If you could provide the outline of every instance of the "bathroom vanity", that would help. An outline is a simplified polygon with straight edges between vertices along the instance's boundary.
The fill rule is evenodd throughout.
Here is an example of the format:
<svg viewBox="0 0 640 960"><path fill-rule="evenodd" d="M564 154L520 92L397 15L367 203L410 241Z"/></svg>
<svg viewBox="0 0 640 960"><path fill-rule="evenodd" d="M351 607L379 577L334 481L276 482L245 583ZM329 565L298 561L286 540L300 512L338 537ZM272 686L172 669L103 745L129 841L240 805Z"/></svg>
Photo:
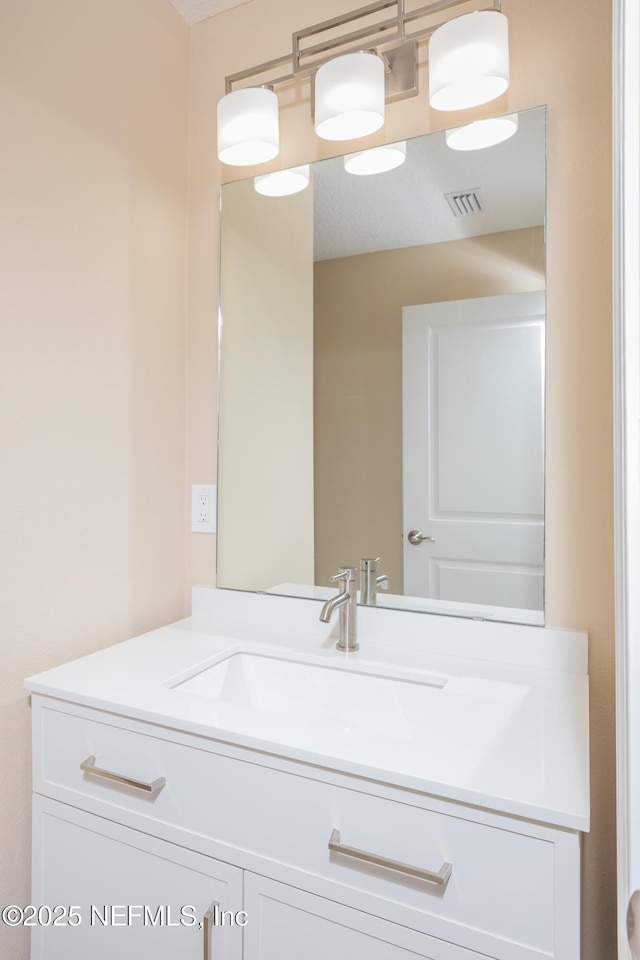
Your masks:
<svg viewBox="0 0 640 960"><path fill-rule="evenodd" d="M32 678L34 793L33 903L64 907L64 922L33 928L32 960L167 958L222 960L352 960L407 960L415 956L432 960L580 960L580 836L589 827L586 635L577 632L360 608L359 652L347 655L335 649L335 626L319 623L317 602L195 587L193 617Z"/></svg>

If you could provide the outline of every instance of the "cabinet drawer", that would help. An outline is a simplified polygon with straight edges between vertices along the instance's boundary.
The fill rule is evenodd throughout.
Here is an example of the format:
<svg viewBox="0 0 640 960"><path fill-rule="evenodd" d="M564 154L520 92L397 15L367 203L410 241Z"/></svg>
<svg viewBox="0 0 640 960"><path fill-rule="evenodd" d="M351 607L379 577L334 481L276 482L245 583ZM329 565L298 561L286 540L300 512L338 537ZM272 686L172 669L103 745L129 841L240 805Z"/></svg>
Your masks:
<svg viewBox="0 0 640 960"><path fill-rule="evenodd" d="M190 832L184 843L196 847L198 834L227 847L221 858L275 876L278 863L343 886L345 902L426 933L494 956L517 960L554 955L555 844L551 840L521 833L509 818L494 818L499 827L465 818L463 806L454 808L460 815L450 816L416 805L411 794L398 791L399 800L368 794L355 779L354 790L314 777L313 768L303 776L160 738L155 727L152 736L47 707L43 708L38 766L33 777L38 791L117 820L125 811L149 818L148 832L157 832L162 823ZM452 867L448 882L440 884L416 877L403 870L361 860L347 852L330 852L328 844L334 830L340 832L340 843L388 860L435 872L448 862ZM139 783L130 785L81 770L81 763L94 756L96 767ZM143 788L164 778L165 783L154 791Z"/></svg>

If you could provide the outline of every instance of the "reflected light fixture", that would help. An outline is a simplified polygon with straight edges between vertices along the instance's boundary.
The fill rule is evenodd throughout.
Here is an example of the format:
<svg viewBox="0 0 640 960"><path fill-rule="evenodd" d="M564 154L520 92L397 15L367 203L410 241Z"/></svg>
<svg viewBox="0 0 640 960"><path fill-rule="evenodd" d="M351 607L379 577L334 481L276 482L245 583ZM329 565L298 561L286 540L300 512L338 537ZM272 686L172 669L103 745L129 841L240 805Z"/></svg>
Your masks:
<svg viewBox="0 0 640 960"><path fill-rule="evenodd" d="M406 140L396 143L384 145L346 155L344 159L344 168L348 173L356 175L372 175L392 170L400 166L406 160Z"/></svg>
<svg viewBox="0 0 640 960"><path fill-rule="evenodd" d="M274 159L279 151L278 100L274 90L284 84L291 85L310 78L311 109L318 137L331 141L345 141L367 136L383 127L386 103L418 94L418 46L429 41L430 106L439 110L458 110L486 103L506 90L509 82L508 27L506 18L500 12L501 0L467 0L467 9L471 4L476 10L458 17L460 0L430 0L423 6L406 11L406 0L374 0L363 6L293 33L291 53L226 76L225 95L218 104L218 156L222 163L239 166L259 164ZM455 19L442 22L447 13Z"/></svg>
<svg viewBox="0 0 640 960"><path fill-rule="evenodd" d="M310 165L303 165L297 167L276 171L255 177L254 184L255 190L262 195L270 197L280 197L294 194L300 192L308 187L310 180Z"/></svg>
<svg viewBox="0 0 640 960"><path fill-rule="evenodd" d="M445 131L445 137L447 146L454 150L463 151L470 151L484 148L504 142L516 133L518 128L518 113L500 117L477 121Z"/></svg>
<svg viewBox="0 0 640 960"><path fill-rule="evenodd" d="M429 43L429 101L434 109L445 111L460 110L480 105L496 98L507 90L509 81L508 22L504 15L495 11L477 11L453 19L439 27L433 34Z"/></svg>
<svg viewBox="0 0 640 960"><path fill-rule="evenodd" d="M383 61L376 53L357 52L337 57L324 64L318 69L315 79L315 95L316 133L322 139L336 141L356 139L374 133L384 124L385 110L385 69Z"/></svg>

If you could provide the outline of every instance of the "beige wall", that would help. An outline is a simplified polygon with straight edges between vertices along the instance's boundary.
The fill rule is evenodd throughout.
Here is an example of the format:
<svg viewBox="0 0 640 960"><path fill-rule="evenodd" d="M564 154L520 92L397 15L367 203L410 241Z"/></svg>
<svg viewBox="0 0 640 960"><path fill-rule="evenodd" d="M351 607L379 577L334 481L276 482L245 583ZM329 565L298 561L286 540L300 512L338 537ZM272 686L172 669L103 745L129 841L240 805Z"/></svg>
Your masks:
<svg viewBox="0 0 640 960"><path fill-rule="evenodd" d="M403 527L402 378L402 306L539 290L545 287L544 229L538 227L438 243L316 262L314 276L314 339L315 515L316 583L328 585L338 557L357 566L362 556L380 556L393 594L403 594L403 552L400 534ZM344 484L358 495L343 497L340 490Z"/></svg>
<svg viewBox="0 0 640 960"><path fill-rule="evenodd" d="M0 679L0 903L29 903L30 789L30 713L22 679L31 674L183 615L185 359L187 148L189 31L166 0L1 0L0 9L0 364L0 613L2 652ZM28 957L27 933L0 926L0 957L22 960Z"/></svg>
<svg viewBox="0 0 640 960"><path fill-rule="evenodd" d="M611 357L611 5L593 0L577 4L538 0L503 0L502 8L510 20L511 86L508 94L472 114L476 117L548 104L548 177L547 286L548 290L546 615L549 624L586 628L590 634L592 770L592 831L584 845L584 960L602 960L615 954L615 809ZM215 161L215 105L224 92L224 75L286 52L293 31L345 11L345 0L255 0L195 26L192 36L190 235L187 482L198 482L215 473L214 430L218 236L217 210L220 180L238 177L231 168L223 168ZM295 88L281 92L281 129L283 149L276 165L286 166L349 150L351 145L333 146L316 139L309 117L308 88L298 95ZM464 121L467 114L442 115L430 110L424 95L426 76L421 68L421 96L391 105L384 130L369 142L397 140ZM188 536L186 584L213 581L215 570L209 537Z"/></svg>
<svg viewBox="0 0 640 960"><path fill-rule="evenodd" d="M221 392L224 397L219 420L220 470L218 476L218 584L239 589L266 589L287 581L314 582L313 425L313 192L310 188L289 197L264 197L255 191L252 179L226 185L223 197L224 213L222 229L224 285L221 292L222 339Z"/></svg>

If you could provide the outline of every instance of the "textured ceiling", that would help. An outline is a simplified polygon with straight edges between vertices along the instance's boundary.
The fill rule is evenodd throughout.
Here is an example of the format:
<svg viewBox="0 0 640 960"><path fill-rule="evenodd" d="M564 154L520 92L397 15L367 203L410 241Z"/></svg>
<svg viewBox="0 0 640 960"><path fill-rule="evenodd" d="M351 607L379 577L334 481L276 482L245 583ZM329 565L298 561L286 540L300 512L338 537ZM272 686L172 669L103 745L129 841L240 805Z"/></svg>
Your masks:
<svg viewBox="0 0 640 960"><path fill-rule="evenodd" d="M314 164L314 200L315 260L321 260L401 247L440 242L545 224L545 111L543 107L520 112L518 132L511 139L494 147L468 152L453 151L446 146L443 131L408 140L406 162L395 170L380 175L358 177L346 173L341 157ZM477 190L481 193L483 212L470 216L455 217L444 197L451 191Z"/></svg>
<svg viewBox="0 0 640 960"><path fill-rule="evenodd" d="M250 0L169 0L172 4L182 15L187 23L191 25L203 20L211 17L224 10L238 6Z"/></svg>

